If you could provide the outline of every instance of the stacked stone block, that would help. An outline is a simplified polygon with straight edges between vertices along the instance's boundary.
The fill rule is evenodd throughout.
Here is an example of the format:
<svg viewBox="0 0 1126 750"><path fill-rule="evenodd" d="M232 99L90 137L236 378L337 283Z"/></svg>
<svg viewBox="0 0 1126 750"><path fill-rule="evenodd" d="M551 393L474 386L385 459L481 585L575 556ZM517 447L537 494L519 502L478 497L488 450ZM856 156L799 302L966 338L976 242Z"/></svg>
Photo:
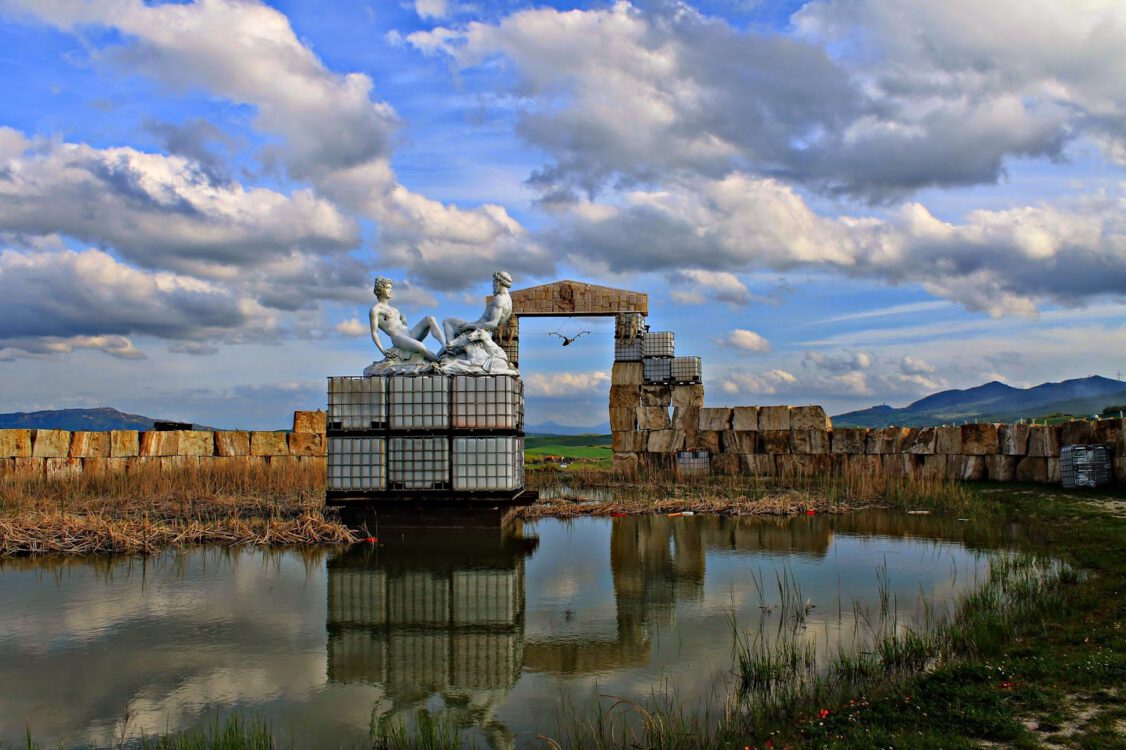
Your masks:
<svg viewBox="0 0 1126 750"><path fill-rule="evenodd" d="M29 480L40 479L60 480L127 472L188 470L206 465L210 467L261 465L282 466L295 463L306 463L323 467L325 459L325 414L319 412L295 412L292 432L203 431L189 430L157 431L116 430L112 431L0 430L0 475Z"/></svg>

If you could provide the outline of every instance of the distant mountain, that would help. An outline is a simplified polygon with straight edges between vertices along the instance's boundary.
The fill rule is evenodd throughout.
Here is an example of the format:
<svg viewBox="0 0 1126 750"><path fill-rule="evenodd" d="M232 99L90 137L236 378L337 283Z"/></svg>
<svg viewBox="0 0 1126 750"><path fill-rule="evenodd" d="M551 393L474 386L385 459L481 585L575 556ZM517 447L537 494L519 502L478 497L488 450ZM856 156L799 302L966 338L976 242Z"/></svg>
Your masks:
<svg viewBox="0 0 1126 750"><path fill-rule="evenodd" d="M56 429L74 431L143 430L152 430L155 420L149 417L125 413L109 407L101 407L90 409L68 409L10 413L0 414L0 429L22 428L27 429ZM199 425L192 425L199 429L212 429Z"/></svg>
<svg viewBox="0 0 1126 750"><path fill-rule="evenodd" d="M591 426L576 426L564 425L551 421L525 426L525 434L544 435L561 435L610 434L611 430L609 422Z"/></svg>
<svg viewBox="0 0 1126 750"><path fill-rule="evenodd" d="M1046 383L1027 389L1016 388L996 381L965 390L948 390L928 396L902 408L881 405L832 417L833 425L842 427L931 426L969 421L1004 422L1056 413L1088 415L1097 413L1110 404L1126 403L1126 382L1097 376L1068 380L1057 383Z"/></svg>

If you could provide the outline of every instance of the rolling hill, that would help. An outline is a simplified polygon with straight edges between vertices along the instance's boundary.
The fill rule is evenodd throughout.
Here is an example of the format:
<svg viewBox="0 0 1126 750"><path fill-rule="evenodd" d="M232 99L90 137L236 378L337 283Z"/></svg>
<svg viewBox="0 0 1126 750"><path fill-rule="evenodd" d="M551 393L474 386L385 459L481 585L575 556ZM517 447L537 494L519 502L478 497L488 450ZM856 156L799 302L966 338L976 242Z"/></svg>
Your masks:
<svg viewBox="0 0 1126 750"><path fill-rule="evenodd" d="M0 429L56 429L74 431L143 430L151 430L156 420L149 417L125 413L109 407L86 409L69 409L6 413L0 414ZM196 425L200 429L212 429Z"/></svg>
<svg viewBox="0 0 1126 750"><path fill-rule="evenodd" d="M884 405L832 416L833 425L843 427L930 426L971 421L1006 422L1058 413L1081 415L1094 415L1108 405L1126 403L1126 382L1097 376L1067 380L1057 383L1046 383L1027 389L1016 388L997 381L964 390L949 390L930 395L900 409Z"/></svg>

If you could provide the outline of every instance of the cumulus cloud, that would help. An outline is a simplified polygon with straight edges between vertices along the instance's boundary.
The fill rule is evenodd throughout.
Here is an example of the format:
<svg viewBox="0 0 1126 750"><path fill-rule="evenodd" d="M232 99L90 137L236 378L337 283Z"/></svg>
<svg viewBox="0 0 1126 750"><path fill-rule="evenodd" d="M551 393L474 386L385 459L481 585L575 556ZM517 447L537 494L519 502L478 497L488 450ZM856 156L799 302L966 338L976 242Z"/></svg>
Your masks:
<svg viewBox="0 0 1126 750"><path fill-rule="evenodd" d="M767 353L771 351L771 346L768 340L756 332L744 329L735 329L726 336L720 339L719 343L742 351Z"/></svg>
<svg viewBox="0 0 1126 750"><path fill-rule="evenodd" d="M660 189L629 192L622 204L566 213L551 240L569 255L601 260L614 272L677 269L687 256L713 270L822 268L896 284L915 283L937 296L992 315L1035 314L1038 302L1049 300L1073 305L1103 295L1121 296L1126 286L1126 200L1107 193L1057 203L970 212L960 224L941 221L920 204L908 203L888 218L843 215L829 218L816 213L794 189L778 180L734 172L718 180L695 177L679 177Z"/></svg>
<svg viewBox="0 0 1126 750"><path fill-rule="evenodd" d="M112 27L126 34L124 42L97 50L95 56L177 88L201 87L231 101L249 104L257 109L256 128L282 138L262 155L281 164L292 178L311 181L325 197L381 223L381 238L387 245L385 260L403 266L411 277L441 289L464 288L464 276L449 274L449 263L463 258L539 271L551 268L550 256L535 249L518 223L499 204L464 209L416 194L399 183L390 164L392 139L399 126L398 115L388 103L373 100L374 82L365 73L334 73L297 37L284 14L258 1L214 0L153 5L133 0L104 4L16 1L11 4L32 16L62 28L75 29L91 25Z"/></svg>
<svg viewBox="0 0 1126 750"><path fill-rule="evenodd" d="M242 329L270 330L277 322L253 300L232 294L227 288L191 277L165 272L152 273L126 266L103 251L93 250L47 253L0 251L0 318L5 322L0 332L0 346L10 346L29 352L55 353L69 351L69 347L96 348L118 356L132 356L132 345L125 337L140 334L175 340L200 340L237 334ZM30 342L40 338L44 348L38 349Z"/></svg>
<svg viewBox="0 0 1126 750"><path fill-rule="evenodd" d="M144 355L127 336L81 336L63 337L51 336L35 338L8 337L0 338L0 361L9 361L32 358L40 359L70 353L76 349L88 349L100 351L111 356L124 359L143 359Z"/></svg>
<svg viewBox="0 0 1126 750"><path fill-rule="evenodd" d="M563 11L547 8L520 10L496 21L417 32L406 37L419 51L450 56L461 69L507 62L524 104L519 134L555 159L531 177L550 200L574 199L576 190L594 191L606 185L650 181L681 169L715 177L736 167L781 176L831 192L845 192L878 201L901 197L921 187L997 182L1009 157L1057 157L1070 139L1083 134L1107 143L1110 154L1126 152L1126 94L1118 83L1126 72L1126 12L1121 4L1097 0L1073 4L1003 0L985 8L969 0L929 4L900 0L827 0L809 3L795 17L794 32L787 35L739 29L681 3L635 5L622 1L600 9Z"/></svg>
<svg viewBox="0 0 1126 750"><path fill-rule="evenodd" d="M838 375L869 368L872 364L872 356L864 351L850 352L846 351L829 354L815 351L805 353L801 365L806 368L823 371Z"/></svg>
<svg viewBox="0 0 1126 750"><path fill-rule="evenodd" d="M761 373L732 373L720 380L720 388L724 394L733 395L737 394L758 395L776 395L792 391L798 384L798 378L790 372L778 368Z"/></svg>
<svg viewBox="0 0 1126 750"><path fill-rule="evenodd" d="M161 268L212 278L229 278L239 269L268 266L297 252L336 253L354 245L360 240L356 223L309 190L299 190L288 196L265 188L246 188L236 183L217 183L198 164L183 157L144 153L131 148L96 149L86 145L46 140L0 162L0 228L11 232L44 235L62 234L98 244L109 245L134 262L150 268Z"/></svg>
<svg viewBox="0 0 1126 750"><path fill-rule="evenodd" d="M352 318L347 320L339 322L333 329L344 335L356 337L367 335L370 331L369 326L363 324L356 318Z"/></svg>
<svg viewBox="0 0 1126 750"><path fill-rule="evenodd" d="M687 304L704 304L715 301L720 301L735 305L748 304L752 299L752 295L744 283L734 273L688 269L669 274L670 296L674 301Z"/></svg>
<svg viewBox="0 0 1126 750"><path fill-rule="evenodd" d="M935 372L935 366L924 360L910 355L905 355L900 361L900 368L901 372L907 375L929 375Z"/></svg>
<svg viewBox="0 0 1126 750"><path fill-rule="evenodd" d="M569 372L541 373L534 373L527 376L525 380L528 395L535 396L567 396L602 392L608 388L610 381L609 373L598 371L581 373Z"/></svg>

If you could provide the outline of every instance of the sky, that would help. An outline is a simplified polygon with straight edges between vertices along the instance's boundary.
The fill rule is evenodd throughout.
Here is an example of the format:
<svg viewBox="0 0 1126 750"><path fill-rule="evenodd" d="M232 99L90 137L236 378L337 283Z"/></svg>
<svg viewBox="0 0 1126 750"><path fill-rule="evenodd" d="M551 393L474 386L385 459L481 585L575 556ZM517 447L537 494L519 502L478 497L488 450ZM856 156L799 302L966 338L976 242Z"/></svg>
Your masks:
<svg viewBox="0 0 1126 750"><path fill-rule="evenodd" d="M341 2L0 0L0 412L99 406L222 427L285 428L294 409L323 408L328 375L357 374L377 356L366 324L375 275L394 279L393 303L410 319L478 316L494 269L510 271L516 289L568 278L649 293L651 328L676 332L677 354L702 356L707 405L819 403L832 414L882 403L901 406L935 391L999 380L1020 387L1095 374L1116 378L1126 361L1126 5L1118 0L866 0L541 3L440 0ZM613 327L606 319L523 320L520 347L529 421L584 425L605 422ZM590 331L565 350L555 335Z"/></svg>

